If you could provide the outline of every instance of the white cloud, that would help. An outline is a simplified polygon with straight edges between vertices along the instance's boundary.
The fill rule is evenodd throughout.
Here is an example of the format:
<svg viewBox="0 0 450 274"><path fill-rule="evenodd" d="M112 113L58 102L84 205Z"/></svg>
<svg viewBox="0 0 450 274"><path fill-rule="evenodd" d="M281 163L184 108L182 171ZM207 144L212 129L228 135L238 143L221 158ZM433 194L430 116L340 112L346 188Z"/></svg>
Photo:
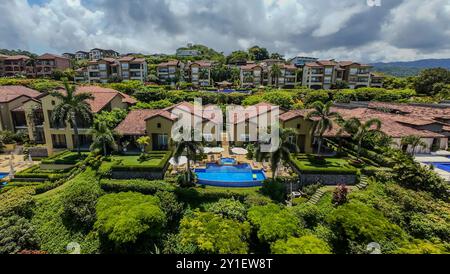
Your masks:
<svg viewBox="0 0 450 274"><path fill-rule="evenodd" d="M0 5L2 20L0 27L0 48L22 48L40 53L47 52L61 53L66 51L85 50L95 47L112 48L122 52L171 53L188 42L201 43L226 53L240 49L244 49L256 44L286 55L307 54L323 58L352 59L364 61L407 60L430 57L448 57L450 49L450 5L448 0L423 1L419 0L398 0L382 1L382 7L368 7L365 0L316 0L312 1L288 0L229 0L225 1L201 0L84 0L50 0L40 5L31 5L25 0L1 0Z"/></svg>

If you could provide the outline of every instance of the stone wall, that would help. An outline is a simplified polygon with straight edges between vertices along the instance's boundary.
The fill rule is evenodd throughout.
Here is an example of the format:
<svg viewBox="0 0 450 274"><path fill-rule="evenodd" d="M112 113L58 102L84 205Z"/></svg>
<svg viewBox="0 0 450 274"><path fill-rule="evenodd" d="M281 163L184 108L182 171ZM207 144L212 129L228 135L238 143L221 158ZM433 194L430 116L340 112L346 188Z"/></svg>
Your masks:
<svg viewBox="0 0 450 274"><path fill-rule="evenodd" d="M112 178L115 179L139 179L156 180L160 180L164 178L164 171L156 172L133 171L112 171Z"/></svg>

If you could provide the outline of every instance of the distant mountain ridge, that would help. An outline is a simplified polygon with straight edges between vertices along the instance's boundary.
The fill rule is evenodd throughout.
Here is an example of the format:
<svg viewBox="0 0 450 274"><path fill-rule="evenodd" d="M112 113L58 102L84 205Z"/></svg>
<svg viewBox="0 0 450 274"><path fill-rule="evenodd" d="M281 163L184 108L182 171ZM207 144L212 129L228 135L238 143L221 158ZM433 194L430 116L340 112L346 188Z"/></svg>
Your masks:
<svg viewBox="0 0 450 274"><path fill-rule="evenodd" d="M440 67L450 69L450 58L445 59L425 59L413 61L407 61L385 62L380 62L370 64L374 66L374 70L395 76L403 77L410 76L414 76L418 74L422 70L428 68L435 68Z"/></svg>

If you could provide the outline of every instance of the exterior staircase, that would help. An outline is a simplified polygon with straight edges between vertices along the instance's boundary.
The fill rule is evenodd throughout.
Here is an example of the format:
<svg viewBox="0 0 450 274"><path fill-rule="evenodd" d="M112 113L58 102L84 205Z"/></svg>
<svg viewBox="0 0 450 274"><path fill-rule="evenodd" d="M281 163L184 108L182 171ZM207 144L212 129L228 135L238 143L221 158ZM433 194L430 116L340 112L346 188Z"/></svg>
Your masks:
<svg viewBox="0 0 450 274"><path fill-rule="evenodd" d="M355 186L360 190L362 190L366 188L369 182L369 178L365 175L361 175L360 179L360 183Z"/></svg>
<svg viewBox="0 0 450 274"><path fill-rule="evenodd" d="M323 188L319 188L310 199L308 202L308 203L313 204L314 204L314 205L318 203L318 202L322 197L325 194L326 190L326 189L322 187Z"/></svg>

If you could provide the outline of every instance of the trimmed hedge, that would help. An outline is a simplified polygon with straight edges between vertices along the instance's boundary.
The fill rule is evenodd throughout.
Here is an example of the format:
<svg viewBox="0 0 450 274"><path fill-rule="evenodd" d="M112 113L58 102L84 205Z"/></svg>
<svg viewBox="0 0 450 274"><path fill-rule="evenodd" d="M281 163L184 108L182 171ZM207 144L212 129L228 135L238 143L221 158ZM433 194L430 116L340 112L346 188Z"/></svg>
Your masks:
<svg viewBox="0 0 450 274"><path fill-rule="evenodd" d="M345 159L335 158L324 158L323 162L318 160L316 164L313 161L315 156L299 155L292 155L291 161L295 168L302 173L307 174L325 174L348 175L357 175L358 171L359 170L349 165ZM336 162L341 159L342 163Z"/></svg>
<svg viewBox="0 0 450 274"><path fill-rule="evenodd" d="M24 181L20 179L29 179L31 182L36 179L43 179L53 181L55 181L62 178L68 174L72 169L73 168L61 170L41 170L39 166L40 165L36 165L15 174L15 178L11 180L14 182L18 179L17 181Z"/></svg>
<svg viewBox="0 0 450 274"><path fill-rule="evenodd" d="M125 192L129 191L138 192L144 194L153 194L159 191L174 191L176 187L169 183L162 181L154 180L156 181L140 180L100 180L100 186L104 191L111 192Z"/></svg>
<svg viewBox="0 0 450 274"><path fill-rule="evenodd" d="M78 162L83 160L88 157L88 153L81 153L81 158L78 158L78 156L77 152L68 151L64 151L64 152L57 154L42 160L41 163L44 164L60 164L73 165L78 163Z"/></svg>

